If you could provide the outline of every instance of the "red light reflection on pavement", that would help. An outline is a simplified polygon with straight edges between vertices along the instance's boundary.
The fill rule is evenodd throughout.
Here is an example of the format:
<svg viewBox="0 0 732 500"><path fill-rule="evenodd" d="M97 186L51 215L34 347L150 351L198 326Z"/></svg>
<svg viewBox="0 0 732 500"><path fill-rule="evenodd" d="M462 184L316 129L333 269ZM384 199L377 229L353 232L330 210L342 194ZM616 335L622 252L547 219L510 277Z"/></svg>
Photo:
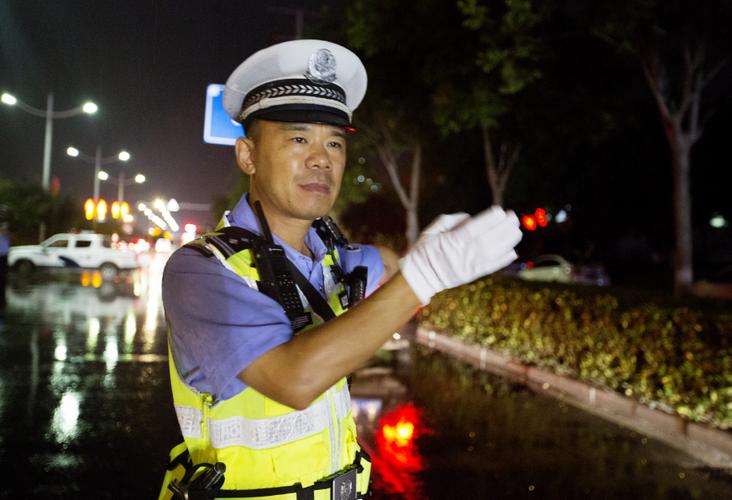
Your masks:
<svg viewBox="0 0 732 500"><path fill-rule="evenodd" d="M399 498L410 499L425 498L420 481L417 476L424 468L424 460L420 453L415 440L420 436L430 432L423 423L420 409L410 403L401 405L386 413L380 418L376 434L376 451L372 457L373 475L374 479L373 490L378 498L378 492L398 495Z"/></svg>

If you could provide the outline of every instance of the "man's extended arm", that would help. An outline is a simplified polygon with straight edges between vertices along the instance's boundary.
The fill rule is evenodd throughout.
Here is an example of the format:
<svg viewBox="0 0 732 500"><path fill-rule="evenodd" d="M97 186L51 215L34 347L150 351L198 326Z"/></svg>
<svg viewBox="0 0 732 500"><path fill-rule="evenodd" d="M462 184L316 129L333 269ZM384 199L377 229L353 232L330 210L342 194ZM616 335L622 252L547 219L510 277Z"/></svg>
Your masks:
<svg viewBox="0 0 732 500"><path fill-rule="evenodd" d="M238 375L241 380L268 397L293 408L303 409L339 379L357 369L402 325L412 316L419 305L428 302L434 293L466 283L504 267L517 257L513 249L521 238L517 217L494 208L470 219L465 215L440 217L429 227L400 264L401 270L372 295L341 316L272 349L254 361Z"/></svg>
<svg viewBox="0 0 732 500"><path fill-rule="evenodd" d="M391 335L413 315L420 302L401 274L397 274L368 298L346 313L271 350L250 364L238 376L247 384L268 397L293 408L303 409L340 378L360 367Z"/></svg>

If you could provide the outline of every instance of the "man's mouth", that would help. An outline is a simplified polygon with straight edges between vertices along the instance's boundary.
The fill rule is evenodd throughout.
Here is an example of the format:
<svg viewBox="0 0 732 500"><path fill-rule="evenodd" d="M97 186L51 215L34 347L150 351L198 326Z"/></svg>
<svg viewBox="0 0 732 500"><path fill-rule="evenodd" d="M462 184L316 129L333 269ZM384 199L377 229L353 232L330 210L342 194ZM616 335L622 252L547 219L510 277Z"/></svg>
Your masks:
<svg viewBox="0 0 732 500"><path fill-rule="evenodd" d="M328 184L315 182L311 182L304 184L300 184L300 187L306 191L316 193L326 194L330 194L331 190L330 186Z"/></svg>

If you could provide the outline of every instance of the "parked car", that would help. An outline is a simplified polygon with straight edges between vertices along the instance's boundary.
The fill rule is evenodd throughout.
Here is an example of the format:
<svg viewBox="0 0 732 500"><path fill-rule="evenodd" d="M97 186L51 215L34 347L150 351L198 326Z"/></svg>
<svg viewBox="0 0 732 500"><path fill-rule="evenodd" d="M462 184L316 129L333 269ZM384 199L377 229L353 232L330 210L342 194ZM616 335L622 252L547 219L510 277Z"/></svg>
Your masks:
<svg viewBox="0 0 732 500"><path fill-rule="evenodd" d="M10 248L8 256L8 265L21 272L29 272L36 268L90 268L99 270L103 278L108 279L115 276L121 270L138 268L138 260L136 254L132 250L113 248L110 236L89 232L81 233L61 233L52 236L38 245L14 246Z"/></svg>
<svg viewBox="0 0 732 500"><path fill-rule="evenodd" d="M610 281L607 273L604 267L600 265L591 265L577 266L572 264L564 258L558 255L550 254L540 256L535 259L521 264L516 274L520 278L529 281L544 281L568 283L587 284L601 286L609 285Z"/></svg>
<svg viewBox="0 0 732 500"><path fill-rule="evenodd" d="M548 281L568 283L572 281L573 266L565 259L558 255L549 254L540 256L531 261L526 262L524 268L518 271L518 277L528 281Z"/></svg>

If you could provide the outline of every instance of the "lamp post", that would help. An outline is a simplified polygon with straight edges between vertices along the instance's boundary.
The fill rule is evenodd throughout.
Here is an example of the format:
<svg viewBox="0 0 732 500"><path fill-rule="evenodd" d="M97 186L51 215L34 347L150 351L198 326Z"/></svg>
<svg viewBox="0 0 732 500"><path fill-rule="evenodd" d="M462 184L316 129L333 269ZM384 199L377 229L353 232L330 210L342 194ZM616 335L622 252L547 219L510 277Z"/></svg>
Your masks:
<svg viewBox="0 0 732 500"><path fill-rule="evenodd" d="M117 180L115 180L118 189L117 194L117 202L121 204L124 200L124 187L128 185L135 184L141 184L146 181L146 177L141 173L137 173L134 177L130 179L126 179L124 170L120 170ZM101 171L99 174L101 180L106 180L110 179L108 172Z"/></svg>
<svg viewBox="0 0 732 500"><path fill-rule="evenodd" d="M102 157L102 148L98 144L94 157L87 155L83 153L73 146L69 146L66 151L67 155L77 158L86 163L94 165L94 175L93 198L96 203L99 198L99 180L106 180L107 173L101 170L101 166L119 162L127 162L131 157L129 152L122 150L115 156Z"/></svg>
<svg viewBox="0 0 732 500"><path fill-rule="evenodd" d="M68 110L60 111L54 111L54 96L52 92L47 95L47 102L46 109L38 109L23 102L12 95L4 92L0 97L0 101L7 105L16 106L22 110L32 115L44 118L46 119L44 138L42 181L42 186L45 191L48 191L50 183L50 171L51 149L53 129L53 120L72 117L83 113L92 114L96 113L98 109L97 105L92 102L87 102L80 106Z"/></svg>
<svg viewBox="0 0 732 500"><path fill-rule="evenodd" d="M42 168L42 187L44 191L48 191L50 183L50 173L51 149L53 130L53 120L72 117L83 113L92 114L96 113L98 109L97 105L89 101L80 106L70 109L62 111L54 111L54 97L53 93L48 93L46 109L40 109L29 105L18 99L14 95L7 93L3 93L0 97L0 102L10 106L16 106L22 110L32 115L45 118L45 125L43 159ZM41 222L39 228L39 241L45 240L45 223Z"/></svg>

